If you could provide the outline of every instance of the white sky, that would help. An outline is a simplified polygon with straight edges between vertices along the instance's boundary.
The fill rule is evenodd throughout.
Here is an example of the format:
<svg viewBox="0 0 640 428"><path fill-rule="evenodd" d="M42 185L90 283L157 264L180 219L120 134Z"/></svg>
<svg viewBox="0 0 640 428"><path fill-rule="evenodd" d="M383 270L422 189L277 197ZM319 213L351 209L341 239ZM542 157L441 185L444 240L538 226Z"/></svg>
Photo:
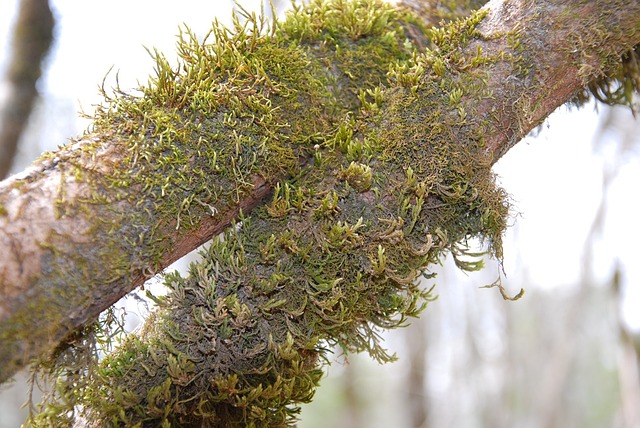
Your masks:
<svg viewBox="0 0 640 428"><path fill-rule="evenodd" d="M576 283L582 264L584 242L598 206L602 190L602 164L610 159L611 149L600 156L594 156L591 141L599 120L592 106L567 114L564 110L553 115L536 139L528 138L509 152L496 167L503 185L514 198L519 213L505 238L505 270L507 274L506 286L518 291L523 273L521 263L526 265L527 280L536 287L564 287ZM186 22L199 36L205 34L214 18L228 23L231 11L230 3L225 1L182 0L178 8L175 1L159 0L128 0L94 1L52 0L57 20L55 49L41 90L51 100L52 118L42 139L53 143L51 149L88 126L88 122L79 120L71 131L67 128L61 129L55 118L55 111L69 109L91 111L91 106L101 101L97 89L109 69L114 67L106 86L113 87L117 70L122 89L130 88L146 82L154 64L143 46L156 47L171 59L178 27ZM635 225L639 206L635 184L640 182L640 166L636 156L619 169L615 185L610 188L605 233L598 243L592 268L598 281L609 279L614 261L619 260L624 268L628 290L625 305L625 318L635 329L640 329L640 265L636 260L640 231ZM0 67L5 63L10 25L18 0L1 0L0 5ZM242 2L249 7L259 7L259 0Z"/></svg>

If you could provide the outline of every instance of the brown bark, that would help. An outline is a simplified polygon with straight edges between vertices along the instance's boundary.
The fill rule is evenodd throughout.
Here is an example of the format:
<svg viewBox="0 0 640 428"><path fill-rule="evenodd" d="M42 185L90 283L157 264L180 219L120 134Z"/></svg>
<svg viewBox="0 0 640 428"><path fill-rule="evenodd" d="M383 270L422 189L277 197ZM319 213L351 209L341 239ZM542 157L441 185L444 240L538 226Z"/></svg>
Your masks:
<svg viewBox="0 0 640 428"><path fill-rule="evenodd" d="M640 3L636 1L628 2L589 2L531 1L505 2L493 0L485 6L490 12L479 28L488 39L512 30L521 35L517 49L522 49L531 63L525 70L497 65L493 70L490 77L494 97L484 99L479 108L479 113L490 120L493 126L488 130L486 151L496 161L531 130L537 126L558 107L570 100L574 94L589 83L604 76L619 63L621 55L638 43ZM506 47L487 42L482 45L482 50L499 52Z"/></svg>
<svg viewBox="0 0 640 428"><path fill-rule="evenodd" d="M263 179L254 176L253 190L214 216L203 216L201 222L187 233L175 229L175 218L154 218L163 236L160 261L156 262L148 255L153 243L135 241L135 219L129 226L118 224L119 215L126 212L133 219L144 217L151 201L145 200L140 189L134 187L112 204L97 207L88 213L79 208L77 201L89 198L93 192L111 192L108 188L91 184L101 177L118 168L125 149L114 129L113 134L88 136L42 161L21 175L9 178L0 185L0 240L6 254L0 262L0 381L4 381L35 357L49 352L72 333L96 318L98 314L152 275L226 227L242 209L246 213L268 194L271 186ZM610 69L622 54L640 42L640 2L527 1L492 1L486 7L488 13L480 28L484 37L475 39L465 48L469 53L478 50L495 55L496 61L486 65L484 72L467 77L470 82L487 82L487 96L479 101L462 99L477 106L476 124L484 129L487 162L493 163L557 107L568 100L587 83ZM100 148L96 155L88 155L85 146L97 144ZM74 174L76 165L86 174ZM98 227L90 218L102 219ZM120 268L113 272L114 258Z"/></svg>
<svg viewBox="0 0 640 428"><path fill-rule="evenodd" d="M126 241L130 239L129 231L120 229L114 233L110 229L119 219L120 213L126 212L133 218L141 209L128 202L121 201L117 205L95 206L95 211L88 216L71 208L81 200L90 198L93 187L69 174L66 163L71 163L95 175L102 175L119 162L122 156L117 144L107 144L99 155L90 157L83 153L83 148L100 138L96 136L89 136L61 150L52 158L38 162L27 170L0 183L0 200L3 212L0 218L0 244L4 248L0 278L0 338L3 344L0 348L0 382L45 350L50 350L75 331L85 325L127 293L141 285L151 276L222 231L238 216L240 209L247 213L267 195L271 187L262 177L254 176L253 191L235 206L211 216L204 217L197 228L188 234L176 229L174 220L164 228L170 251L164 252L160 266L154 266L145 254L148 250L142 242L133 246L112 247L109 257L121 258L129 263L124 275L113 276L110 261L95 246L94 239L101 236L106 241ZM97 229L91 219L94 215L102 217L101 228Z"/></svg>

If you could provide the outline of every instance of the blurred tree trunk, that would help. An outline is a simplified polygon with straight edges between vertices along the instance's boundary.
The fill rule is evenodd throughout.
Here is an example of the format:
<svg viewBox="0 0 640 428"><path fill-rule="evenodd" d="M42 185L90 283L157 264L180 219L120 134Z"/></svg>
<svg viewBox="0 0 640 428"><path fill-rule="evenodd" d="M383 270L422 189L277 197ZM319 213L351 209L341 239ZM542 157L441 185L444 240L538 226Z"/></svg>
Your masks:
<svg viewBox="0 0 640 428"><path fill-rule="evenodd" d="M6 78L8 86L8 95L3 105L0 106L0 180L8 175L18 144L19 139L27 125L31 111L37 98L38 92L36 84L42 73L41 69L44 57L48 51L53 39L54 18L47 0L21 0L18 15L13 33L13 40Z"/></svg>
<svg viewBox="0 0 640 428"><path fill-rule="evenodd" d="M609 284L612 302L612 310L616 313L615 322L620 349L617 357L620 400L623 427L640 428L640 337L628 327L623 319L623 305L626 283L623 267L617 259ZM605 150L607 132L614 131L616 135L612 162L604 166L602 183L603 193L597 217L594 221L593 231L587 242L590 247L590 251L594 252L595 238L596 233L604 234L609 195L617 177L629 156L633 156L633 152L637 150L639 124L637 120L633 121L629 120L628 113L616 107L604 109L599 127L594 138L595 149Z"/></svg>
<svg viewBox="0 0 640 428"><path fill-rule="evenodd" d="M367 411L362 401L363 396L361 389L357 383L360 361L354 361L346 363L341 379L341 388L344 390L345 404L344 416L341 424L343 427L356 428L364 428L363 416Z"/></svg>
<svg viewBox="0 0 640 428"><path fill-rule="evenodd" d="M621 304L623 299L621 293L622 273L618 267L614 273L611 283L611 289L618 314L617 325L621 349L618 356L618 375L620 388L621 406L623 423L625 427L635 428L640 427L640 388L640 338L627 327L619 315L623 313Z"/></svg>
<svg viewBox="0 0 640 428"><path fill-rule="evenodd" d="M428 351L428 342L424 319L419 319L405 332L406 344L409 354L409 369L407 375L407 386L406 390L407 396L407 404L410 415L411 426L414 428L429 428L429 409L430 405L429 398L426 393L427 389L426 387L427 379L426 355Z"/></svg>

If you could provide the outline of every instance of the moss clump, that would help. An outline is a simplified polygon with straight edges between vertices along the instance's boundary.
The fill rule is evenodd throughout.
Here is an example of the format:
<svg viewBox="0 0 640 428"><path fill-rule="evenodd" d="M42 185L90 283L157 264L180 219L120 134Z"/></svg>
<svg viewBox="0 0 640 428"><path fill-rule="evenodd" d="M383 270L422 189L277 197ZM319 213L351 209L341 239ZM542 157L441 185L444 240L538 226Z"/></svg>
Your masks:
<svg viewBox="0 0 640 428"><path fill-rule="evenodd" d="M380 362L393 359L380 345L376 329L403 326L408 317L416 316L431 298L430 290L423 290L416 279L446 251L464 252L464 238L495 232L482 217L488 208L486 196L469 189L458 189L432 175L429 180L390 161L376 160L372 174L377 177L370 190L358 191L339 175L309 173L278 194L285 214L273 209L275 198L211 244L202 262L192 264L187 278L168 274L165 282L171 293L158 301L160 308L138 336L128 339L94 371L86 387L78 391L78 400L91 411L82 416L109 421L108 426L202 426L289 426L298 411L295 404L310 401L321 375L320 366L329 345L337 345L350 352L367 351ZM352 165L339 150L325 150L329 165ZM474 264L460 267L477 268Z"/></svg>
<svg viewBox="0 0 640 428"><path fill-rule="evenodd" d="M116 100L98 126L117 126L123 134L129 132L135 182L152 194L155 210L172 211L179 227L190 227L203 215L196 201L220 208L241 196L251 174L260 172L270 179L282 175L283 168L294 177L275 189L272 199L211 244L202 261L191 265L189 276L167 275L165 282L171 293L158 300L159 310L138 335L128 338L94 370L64 385L56 399L33 420L43 426L65 417L80 416L112 426L290 426L298 410L296 404L311 400L329 344L351 352L366 351L381 362L393 359L379 344L378 329L402 326L425 307L433 295L417 282L447 252L466 254L466 241L474 236L487 239L494 255L499 257L508 208L503 191L495 186L489 162L481 158L482 131L472 119L473 105L463 103L461 95L486 96L474 76L491 58L463 58L456 49L477 35L474 29L483 17L479 14L431 33L433 48L421 54L406 55L411 43L397 43L401 17L390 7L371 1L334 1L298 8L267 36L242 37L217 29L213 45L182 41L179 50L186 65L172 73L160 57L158 77L142 98ZM212 174L226 186L209 188L187 174L187 168ZM476 270L482 263L457 261L461 269ZM360 62L353 59L374 51L375 63ZM205 75L199 70L201 62L214 68ZM319 73L310 71L320 64L333 65ZM221 135L233 136L225 145ZM154 163L155 156L169 159Z"/></svg>
<svg viewBox="0 0 640 428"><path fill-rule="evenodd" d="M481 51L471 54L465 49L470 41L481 36L475 29L485 14L478 12L465 19L452 22L445 27L432 31L431 36L433 45L410 62L400 65L389 74L398 85L387 91L381 110L385 111L369 135L370 140L381 141L381 158L395 162L410 172L417 197L426 199L428 195L437 195L445 209L455 210L467 204L457 215L452 210L446 215L458 219L449 226L459 229L448 238L453 242L464 240L464 230L483 230L483 234L492 243L494 255L501 258L501 234L505 227L506 195L495 187L493 174L488 167L492 162L483 152L486 125L476 111L477 102L491 96L484 85L482 76L488 64L496 62L498 58L483 55ZM463 215L470 210L476 215Z"/></svg>
<svg viewBox="0 0 640 428"><path fill-rule="evenodd" d="M78 324L68 326L68 312L83 308L77 319L84 319L96 308L87 303L96 299L96 284L111 284L114 295L129 292L129 278L152 275L159 270L165 254L206 221L221 223L237 215L238 201L248 199L260 184L264 189L300 173L300 165L315 153L314 146L323 143L345 117L359 105L359 92L374 88L384 82L391 63L408 59L415 49L403 27L409 15L377 0L357 2L316 2L298 9L270 29L262 18L251 15L236 19L231 30L216 24L205 41L184 30L178 42L179 63L175 68L156 51L156 75L136 95L115 92L95 114L93 130L83 137L83 146L64 149L39 159L40 171L55 168L61 172L60 196L56 202L59 217L77 218L79 223L89 227L70 236L51 236L40 244L50 252L41 260L45 275L34 280L31 297L15 303L15 313L10 326L0 326L1 356L16 360L0 373L8 376L28 358L43 354L32 344L58 342ZM72 298L52 296L52 290L74 290ZM82 195L67 191L67 183L81 183ZM38 328L33 329L35 312Z"/></svg>
<svg viewBox="0 0 640 428"><path fill-rule="evenodd" d="M603 75L587 84L585 90L578 92L573 98L572 103L578 105L583 105L593 97L598 101L608 105L625 105L630 107L634 111L638 110L635 99L637 94L640 90L640 45L636 45L633 49L627 52L622 56L621 60L608 70Z"/></svg>
<svg viewBox="0 0 640 428"><path fill-rule="evenodd" d="M155 75L139 96L119 94L96 112L94 131L99 134L117 134L123 160L113 174L94 177L96 188L87 203L113 206L121 196L138 208L136 212L128 211L111 226L114 252L121 251L122 235L132 235L130 243L149 258L144 267L154 271L170 242L163 238L173 230L185 235L207 217L224 217L245 196L251 194L257 175L272 184L281 179L299 174L301 161L312 155L314 146L332 133L336 123L358 106L360 91L374 88L382 83L391 64L408 59L414 48L404 35L403 23L409 15L376 0L356 2L334 1L326 2L316 1L305 7L298 7L283 21L269 28L263 18L246 14L244 24L236 16L232 30L216 25L202 42L187 30L181 32L178 43L179 66L172 68L162 54L154 52L157 64ZM149 224L149 218L156 219L153 227L129 232L131 222ZM89 150L100 150L100 140Z"/></svg>
<svg viewBox="0 0 640 428"><path fill-rule="evenodd" d="M612 50L607 46L615 46L617 40L638 34L639 28L625 28L614 24L621 15L638 13L631 9L629 3L619 0L609 0L596 3L595 7L580 4L567 9L562 19L573 20L578 16L582 17L582 27L573 27L566 36L571 42L571 49L565 54L574 60L585 88L574 95L573 104L582 105L592 98L609 105L627 105L635 111L637 107L634 97L640 88L640 44L625 52ZM588 19L584 19L585 10L589 11ZM567 25L559 21L558 25Z"/></svg>

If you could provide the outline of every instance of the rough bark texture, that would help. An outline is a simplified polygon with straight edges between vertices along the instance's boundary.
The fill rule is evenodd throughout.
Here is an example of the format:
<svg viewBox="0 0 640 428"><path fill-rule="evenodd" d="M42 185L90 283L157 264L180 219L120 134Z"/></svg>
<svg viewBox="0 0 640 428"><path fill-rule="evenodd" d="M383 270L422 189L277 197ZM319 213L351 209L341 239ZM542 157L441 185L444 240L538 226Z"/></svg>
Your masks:
<svg viewBox="0 0 640 428"><path fill-rule="evenodd" d="M307 229L320 243L337 239L346 257L345 240L367 255L361 260L345 259L362 269L375 286L380 275L408 294L417 293L411 286L419 270L469 235L500 232L498 225L485 230L495 214L489 206L472 227L440 224L440 209L456 201L478 208L495 192L475 176L487 177L487 168L551 112L587 84L613 70L623 54L640 42L640 6L639 2L491 1L473 21L426 33L415 17L390 9L375 13L377 2L347 3L334 1L327 16L307 18L303 11L268 36L218 34L218 41L226 37L233 48L213 48L215 56L198 44L184 44L180 56L189 66L182 75L165 67L161 57L156 81L140 100L115 100L97 119L97 132L41 160L28 173L6 180L0 188L0 225L2 244L11 254L0 262L0 380L5 380L32 359L50 351L154 272L228 225L231 219L259 203L275 182L293 176L300 184L300 217L316 218L310 209L342 212L339 222L317 234L308 223L278 224L276 220L258 220L259 227ZM263 335L253 346L287 355L296 347L309 354L285 359L283 371L303 370L310 387L289 400L304 400L315 382L316 344L289 341L286 331L271 338ZM243 309L280 304L250 295L246 289L218 296L220 328L227 328L222 313L233 312L233 328L250 329ZM296 327L313 339L334 341L354 350L368 349L363 328L371 314L359 307L342 337L315 333L314 324ZM173 395L172 382L185 382L188 376L157 377L151 397L124 397L137 413L142 405L162 414L177 403L140 402ZM389 212L405 212L407 219L392 217L384 228L373 215L360 243L358 216L348 210L378 201ZM189 329L183 318L172 319L168 332L151 326L129 345L142 353L174 333L175 325ZM213 102L188 85L211 76L198 75L197 60L217 59L212 78L220 79ZM466 183L451 181L459 171L431 182L435 196L428 197L407 168L415 168L422 183L452 165L473 172ZM279 194L261 215L278 219L292 210L294 196ZM293 241L279 235L281 258L297 256L314 241ZM380 241L402 241L404 250L391 255L402 269L388 271ZM216 383L219 397L236 386L223 364L207 382ZM412 197L404 201L392 199L401 191L391 185L374 194L371 183L387 179L411 187ZM196 298L184 292L198 286L174 280L179 299L166 304L168 314L179 315L178 302ZM245 236L231 237L229 245L262 247ZM378 141L383 147L370 149L369 161L362 157L368 141ZM318 189L334 189L342 198L334 203ZM455 153L437 145L445 139L455 140ZM204 268L193 276L204 281L215 274ZM306 163L312 158L322 176L314 176ZM185 361L177 361L177 369L192 371L191 362ZM122 380L125 390L140 381L134 377ZM230 250L221 243L216 256L224 258ZM418 230L434 242L408 236ZM285 320L298 310L285 307ZM264 370L264 360L258 361L252 370ZM420 214L423 202L433 212ZM412 231L423 214L424 225ZM222 173L215 161L223 158ZM129 413L122 421L136 421ZM350 112L359 120L351 125ZM173 359L188 353L181 349Z"/></svg>
<svg viewBox="0 0 640 428"><path fill-rule="evenodd" d="M270 187L261 176L252 177L252 188L239 203L212 215L203 215L197 229L187 234L175 227L175 219L159 219L153 215L149 200L131 188L126 201L106 201L102 204L91 203L89 212L77 208L95 197L96 188L72 173L70 166L82 168L85 176L97 180L122 159L117 144L101 146L100 150L89 155L82 151L86 146L101 141L99 136L87 136L25 171L0 184L3 214L0 218L0 238L4 252L0 277L0 293L3 297L0 307L0 360L3 364L0 370L0 380L4 380L35 357L58 346L63 339L91 321L102 311L159 271L223 230L238 216L239 210L250 211L269 193ZM145 232L156 226L162 226L164 246L173 250L164 252L158 262L147 256L154 251L142 239ZM146 225L136 219L136 224L119 226L123 212L132 219L145 218Z"/></svg>
<svg viewBox="0 0 640 428"><path fill-rule="evenodd" d="M512 67L494 67L489 79L499 84L493 86L493 97L482 100L479 112L495 123L488 132L486 149L496 160L557 108L571 99L580 89L610 73L620 64L620 57L636 45L639 30L638 15L640 8L639 2L577 2L527 1L511 2L491 1L486 6L491 12L479 29L488 38L514 30L522 36L519 41L513 41L512 48L523 53L527 60ZM482 47L490 52L503 50L505 46L495 46L490 43Z"/></svg>

